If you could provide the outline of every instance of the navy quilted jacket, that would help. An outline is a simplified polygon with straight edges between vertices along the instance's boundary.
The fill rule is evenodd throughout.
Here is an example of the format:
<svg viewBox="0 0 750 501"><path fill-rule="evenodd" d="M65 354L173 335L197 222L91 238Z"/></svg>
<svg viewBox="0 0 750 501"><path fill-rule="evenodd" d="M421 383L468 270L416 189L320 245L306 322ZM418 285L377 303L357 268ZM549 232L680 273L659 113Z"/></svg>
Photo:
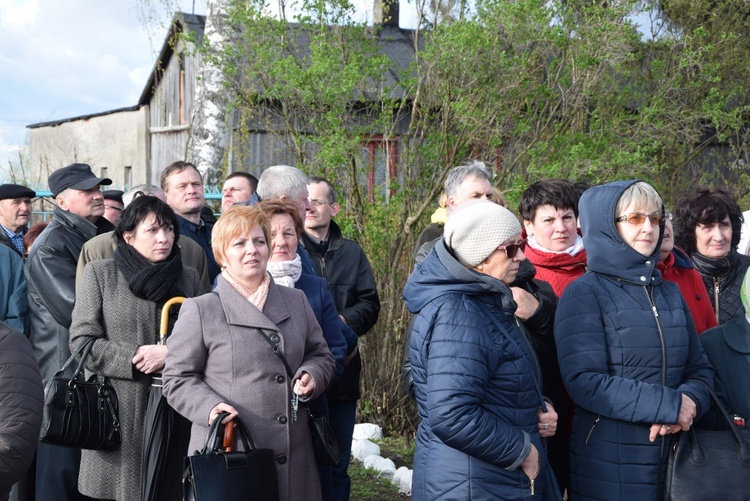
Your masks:
<svg viewBox="0 0 750 501"><path fill-rule="evenodd" d="M563 294L556 313L555 335L561 372L567 389L575 405L570 441L571 459L570 499L631 500L647 501L660 499L662 479L672 435L649 442L649 427L655 423L676 423L681 405L681 393L685 393L697 404L699 417L711 405L707 390L696 378L713 383L713 372L700 345L689 310L676 284L662 280L656 268L659 244L653 256L644 257L621 239L614 223L616 203L623 191L635 181L624 181L591 188L581 198L579 212L589 272L570 284Z"/></svg>
<svg viewBox="0 0 750 501"><path fill-rule="evenodd" d="M410 352L416 397L421 421L418 427L412 493L412 500L492 500L541 499L547 480L547 462L538 432L538 411L542 398L537 385L539 369L533 350L515 322L514 313L516 307L509 289L497 279L464 268L446 249L442 239L437 242L435 249L415 270L405 286L404 295L409 310L417 315L411 337ZM535 480L535 497L530 497L530 481L519 467L530 452L531 442L539 450L542 463L541 473ZM504 335L488 315L493 315L508 334Z"/></svg>

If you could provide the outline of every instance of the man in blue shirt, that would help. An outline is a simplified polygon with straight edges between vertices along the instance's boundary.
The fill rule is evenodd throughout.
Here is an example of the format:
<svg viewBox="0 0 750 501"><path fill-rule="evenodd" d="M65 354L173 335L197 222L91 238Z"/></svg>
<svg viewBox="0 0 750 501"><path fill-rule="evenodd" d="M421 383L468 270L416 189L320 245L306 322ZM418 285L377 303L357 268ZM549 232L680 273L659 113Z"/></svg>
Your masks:
<svg viewBox="0 0 750 501"><path fill-rule="evenodd" d="M31 199L36 196L35 191L21 185L13 184L4 184L0 186L0 243L6 245L23 257L25 253L23 240L31 214Z"/></svg>

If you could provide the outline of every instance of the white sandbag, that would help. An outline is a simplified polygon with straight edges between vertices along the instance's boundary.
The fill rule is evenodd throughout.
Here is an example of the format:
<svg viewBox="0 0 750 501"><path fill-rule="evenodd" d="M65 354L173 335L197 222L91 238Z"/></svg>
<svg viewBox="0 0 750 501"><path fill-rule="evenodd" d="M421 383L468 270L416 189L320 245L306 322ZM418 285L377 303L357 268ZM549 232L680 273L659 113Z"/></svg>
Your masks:
<svg viewBox="0 0 750 501"><path fill-rule="evenodd" d="M412 488L412 482L413 470L409 470L405 472L400 476L399 492L411 496Z"/></svg>
<svg viewBox="0 0 750 501"><path fill-rule="evenodd" d="M373 455L380 456L380 447L376 444L366 439L354 439L352 442L352 456L356 459L361 462L368 456Z"/></svg>
<svg viewBox="0 0 750 501"><path fill-rule="evenodd" d="M377 471L379 478L391 479L396 471L395 463L391 460L380 456L371 455L366 457L363 464L366 469L371 469Z"/></svg>
<svg viewBox="0 0 750 501"><path fill-rule="evenodd" d="M383 436L381 427L375 424L367 423L361 423L355 425L353 433L353 439L381 440Z"/></svg>

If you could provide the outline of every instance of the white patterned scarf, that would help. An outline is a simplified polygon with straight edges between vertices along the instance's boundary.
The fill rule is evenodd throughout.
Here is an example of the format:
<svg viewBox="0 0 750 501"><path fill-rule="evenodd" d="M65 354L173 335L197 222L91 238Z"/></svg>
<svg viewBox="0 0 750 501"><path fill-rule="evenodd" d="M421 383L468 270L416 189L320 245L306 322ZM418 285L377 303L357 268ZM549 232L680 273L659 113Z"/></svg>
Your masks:
<svg viewBox="0 0 750 501"><path fill-rule="evenodd" d="M302 273L301 260L300 256L296 254L294 259L289 261L278 261L274 262L270 261L267 264L267 270L270 274L276 284L292 288L299 279Z"/></svg>

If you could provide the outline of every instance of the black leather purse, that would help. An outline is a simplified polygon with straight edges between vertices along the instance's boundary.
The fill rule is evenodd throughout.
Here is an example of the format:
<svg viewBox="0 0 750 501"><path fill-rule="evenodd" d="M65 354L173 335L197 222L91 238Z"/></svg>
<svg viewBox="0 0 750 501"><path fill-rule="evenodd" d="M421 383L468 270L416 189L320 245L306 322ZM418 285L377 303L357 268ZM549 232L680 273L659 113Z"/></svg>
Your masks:
<svg viewBox="0 0 750 501"><path fill-rule="evenodd" d="M706 383L716 407L727 422L729 429L720 431L698 430L692 427L686 432L681 432L676 436L670 452L663 498L669 501L680 501L731 500L735 501L750 500L750 429L738 429L726 409L719 400L713 389Z"/></svg>
<svg viewBox="0 0 750 501"><path fill-rule="evenodd" d="M184 501L211 501L215 500L228 501L279 501L279 488L273 449L257 449L245 424L236 416L233 421L245 451L225 452L217 442L222 421L229 413L222 412L210 425L203 448L184 459L183 488Z"/></svg>
<svg viewBox="0 0 750 501"><path fill-rule="evenodd" d="M87 381L82 374L83 367L95 340L91 337L77 349L53 377L46 380L44 384L44 398L42 422L39 441L46 443L84 449L106 450L116 448L121 441L117 394L106 378L101 378L94 373ZM80 353L82 357L71 378L64 377L63 373Z"/></svg>

